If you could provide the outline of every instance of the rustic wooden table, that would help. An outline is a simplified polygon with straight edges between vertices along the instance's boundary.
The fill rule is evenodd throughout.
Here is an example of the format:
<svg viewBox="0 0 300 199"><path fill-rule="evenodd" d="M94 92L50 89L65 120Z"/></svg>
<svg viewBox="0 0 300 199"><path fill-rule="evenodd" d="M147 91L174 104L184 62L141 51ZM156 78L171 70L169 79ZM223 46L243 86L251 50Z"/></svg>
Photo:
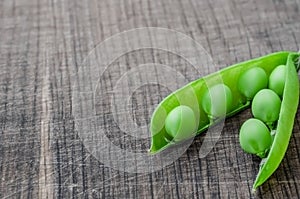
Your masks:
<svg viewBox="0 0 300 199"><path fill-rule="evenodd" d="M115 35L124 31L144 27L161 27L182 33L200 44L212 58L215 65L214 71L235 63L277 51L286 50L298 51L300 46L300 2L296 0L279 1L275 0L260 1L256 0L243 1L217 0L156 1L144 0L121 1L117 0L98 1L76 0L33 0L29 1L15 0L5 0L0 2L0 114L0 198L194 198L300 198L300 110L296 117L295 124L288 150L282 163L274 175L255 193L251 193L251 187L259 167L259 158L243 153L239 146L238 139L239 126L252 115L249 109L226 121L221 136L212 150L203 158L199 158L199 150L206 134L195 138L191 145L177 160L152 172L131 173L126 170L136 166L140 163L116 167L107 164L107 159L113 162L120 161L115 152L100 138L93 138L91 143L101 154L93 153L85 134L93 129L88 124L95 122L101 129L105 129L107 140L124 151L137 152L145 154L150 145L150 139L144 137L137 140L127 132L121 130L116 121L112 119L112 112L116 113L117 119L125 114L140 126L148 123L155 105L173 90L159 81L166 81L179 87L179 82L169 74L150 70L134 70L136 78L131 78L132 84L145 78L155 77L157 81L141 85L132 93L128 111L109 107L111 96L115 94L115 102L121 105L126 102L122 96L110 92L117 84L123 88L118 82L125 73L142 64L153 63L171 67L188 81L197 78L191 65L179 55L156 48L143 48L126 52L111 62L108 68L101 75L95 58L100 55L99 64L113 53L137 40L137 38L148 40L133 30L134 35L120 41L114 36L115 45L102 47L102 55L98 45ZM88 118L93 114L97 115L99 120ZM79 98L79 89L85 97ZM84 91L93 91L91 96ZM95 139L98 145L92 144ZM194 52L191 47L189 53ZM164 36L160 43L165 41Z"/></svg>

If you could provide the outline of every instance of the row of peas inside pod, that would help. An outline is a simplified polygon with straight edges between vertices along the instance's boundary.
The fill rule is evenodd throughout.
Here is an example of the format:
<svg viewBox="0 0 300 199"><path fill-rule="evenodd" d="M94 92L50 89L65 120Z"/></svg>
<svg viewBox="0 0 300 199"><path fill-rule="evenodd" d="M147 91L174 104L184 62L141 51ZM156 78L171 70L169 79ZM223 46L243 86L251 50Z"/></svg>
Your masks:
<svg viewBox="0 0 300 199"><path fill-rule="evenodd" d="M172 137L172 141L177 142L190 138L196 135L197 127L198 126L196 117L194 111L189 106L183 105L179 105L170 112L166 118L165 123L166 132ZM233 97L232 92L230 88L224 84L217 84L206 90L202 98L201 103L201 107L208 116L212 124L217 118L225 117L228 112L231 108Z"/></svg>
<svg viewBox="0 0 300 199"><path fill-rule="evenodd" d="M275 132L276 123L279 117L281 105L281 98L284 92L285 78L285 65L278 65L271 73L269 77L263 69L258 67L252 68L244 72L241 76L238 83L240 92L250 101L252 100L251 110L254 117L244 122L240 130L239 139L241 147L245 152L256 155L262 158L265 158L272 144L273 138Z"/></svg>
<svg viewBox="0 0 300 199"><path fill-rule="evenodd" d="M255 67L251 68L241 74L238 81L238 90L247 98L248 102L252 102L252 113L255 119L250 119L243 124L240 131L240 143L243 150L249 153L258 155L260 157L265 157L272 143L272 139L271 132L276 124L279 116L281 104L281 98L283 93L285 81L285 65L280 65L272 71L269 78L263 68ZM166 118L165 123L166 132L171 136L173 141L177 142L194 136L197 129L197 125L195 113L189 106L183 105L179 105L170 112ZM226 116L226 115L231 108L233 97L231 89L226 84L216 84L205 91L201 101L201 106L204 111L212 121L218 118Z"/></svg>
<svg viewBox="0 0 300 199"><path fill-rule="evenodd" d="M239 91L246 97L248 101L252 101L252 112L255 118L245 122L240 131L240 142L241 146L246 152L258 155L260 157L265 157L272 143L272 139L271 132L276 124L279 116L281 103L281 97L283 93L285 80L285 65L280 65L272 71L269 78L263 68L254 67L246 71L239 76L238 87ZM197 128L197 124L193 110L189 106L181 105L172 110L168 115L165 122L165 127L167 132L173 139L173 141L180 141L191 137ZM217 84L208 89L203 96L201 106L211 120L226 115L231 106L233 98L232 93L230 88L224 84Z"/></svg>

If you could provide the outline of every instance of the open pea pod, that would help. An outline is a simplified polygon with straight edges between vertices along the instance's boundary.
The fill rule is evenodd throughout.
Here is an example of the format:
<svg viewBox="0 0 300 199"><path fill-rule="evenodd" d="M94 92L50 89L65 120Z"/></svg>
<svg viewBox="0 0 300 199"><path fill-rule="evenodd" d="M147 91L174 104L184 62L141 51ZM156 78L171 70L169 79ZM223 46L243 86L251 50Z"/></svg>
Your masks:
<svg viewBox="0 0 300 199"><path fill-rule="evenodd" d="M185 137L192 137L205 131L211 126L218 122L218 119L212 119L206 112L201 105L203 101L204 95L211 86L222 83L231 89L232 97L232 102L230 107L226 112L226 117L232 116L244 109L250 107L250 100L245 97L240 91L238 87L238 83L240 75L252 68L258 67L263 69L268 77L272 71L279 65L287 65L286 79L287 79L284 89L282 104L274 141L267 157L264 159L253 187L255 189L268 179L277 168L283 158L288 145L293 126L293 123L297 108L299 96L299 83L295 63L297 58L299 58L299 53L283 51L271 54L227 67L221 70L194 81L167 96L158 106L152 115L150 127L151 135L151 147L149 151L152 155L180 142L166 132L165 122L168 115L172 110L180 105L184 105L190 107L196 115L197 130L195 134L191 134Z"/></svg>

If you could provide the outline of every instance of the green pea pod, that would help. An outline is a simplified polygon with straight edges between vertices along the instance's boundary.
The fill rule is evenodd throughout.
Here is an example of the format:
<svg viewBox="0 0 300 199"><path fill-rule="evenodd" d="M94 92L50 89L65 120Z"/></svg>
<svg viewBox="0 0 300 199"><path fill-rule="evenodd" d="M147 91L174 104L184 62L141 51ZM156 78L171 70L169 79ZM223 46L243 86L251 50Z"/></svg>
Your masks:
<svg viewBox="0 0 300 199"><path fill-rule="evenodd" d="M283 95L281 108L276 130L275 136L270 150L267 157L263 159L261 164L260 169L253 186L254 190L259 186L265 182L275 171L278 167L284 156L287 149L293 128L295 116L297 111L298 104L299 98L299 82L295 64L296 59L299 59L299 53L292 53L287 57L286 68L286 80Z"/></svg>
<svg viewBox="0 0 300 199"><path fill-rule="evenodd" d="M176 140L166 131L165 124L166 117L172 110L180 105L189 106L194 112L197 124L196 133L187 132L190 136L197 135L206 130L212 125L218 122L218 119L211 116L202 107L204 95L214 85L222 83L229 88L232 94L232 100L231 105L226 112L226 117L232 116L244 109L249 107L252 94L246 97L241 92L238 87L239 77L250 69L259 67L264 70L268 77L271 73L279 65L287 65L286 79L279 118L277 125L275 137L272 145L267 157L262 161L261 166L253 187L255 189L267 180L277 168L283 158L287 148L291 134L298 103L299 95L299 82L294 62L299 58L299 53L282 51L233 65L194 81L167 96L158 106L153 113L150 126L151 136L151 146L149 152L155 154L180 142L180 140ZM188 137L181 135L179 137ZM297 70L300 69L298 64ZM179 121L185 121L182 119Z"/></svg>
<svg viewBox="0 0 300 199"><path fill-rule="evenodd" d="M196 80L183 87L167 96L157 107L152 115L150 127L151 135L151 145L149 153L154 154L167 148L177 143L172 141L172 137L169 136L165 128L165 120L168 114L176 107L180 105L185 105L191 107L194 111L197 117L197 130L196 135L198 135L206 130L217 121L211 121L209 115L206 114L201 105L204 93L208 91L208 85L210 86L214 84L220 83L220 80L232 90L232 105L226 116L229 117L244 109L249 107L250 103L244 95L239 92L238 83L239 76L244 72L251 68L258 67L262 68L266 73L269 76L273 69L280 65L286 64L288 56L291 52L282 51L284 52L280 52L274 53L258 58L230 66L209 75Z"/></svg>

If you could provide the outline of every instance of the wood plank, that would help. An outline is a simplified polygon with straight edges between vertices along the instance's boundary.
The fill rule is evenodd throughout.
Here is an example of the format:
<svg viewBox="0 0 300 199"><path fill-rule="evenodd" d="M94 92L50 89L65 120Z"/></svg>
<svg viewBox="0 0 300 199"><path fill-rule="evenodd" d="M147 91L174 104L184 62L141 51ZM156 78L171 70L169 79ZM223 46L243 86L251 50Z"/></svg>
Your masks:
<svg viewBox="0 0 300 199"><path fill-rule="evenodd" d="M206 136L198 136L178 160L158 171L138 174L127 173L111 168L99 161L97 157L89 152L88 147L83 143L78 127L78 105L72 96L78 84L87 89L96 89L98 96L105 96L104 100L95 98L95 111L99 117L98 126L106 130L106 135L112 143L125 150L145 153L151 144L149 139L136 139L128 133L120 131L113 117L110 102L111 92L124 73L134 69L140 64L153 63L168 65L181 74L189 81L197 78L196 69L188 62L175 54L157 49L141 49L127 53L112 62L99 81L92 81L100 77L98 65L82 65L83 61L98 44L118 33L135 28L148 27L159 27L171 29L185 34L200 43L212 57L217 68L203 68L203 72L207 73L238 62L279 50L299 50L300 33L299 4L298 0L276 1L269 0L262 2L257 0L243 1L216 0L158 1L134 0L130 1L44 0L23 1L19 0L5 0L0 2L0 97L0 198L194 198L300 198L300 141L300 113L298 109L293 135L286 156L275 174L255 193L251 192L252 184L258 171L259 159L243 153L238 142L238 132L242 123L252 115L249 109L226 121L221 137L211 152L205 158L199 159L199 150ZM170 78L169 74L158 73L146 74L141 71L132 84L144 82L145 78L156 77L157 83L145 85L136 90L131 98L130 113L134 121L140 125L148 123L154 106L170 92L170 88L160 85L161 81ZM126 40L106 48L107 52L127 48ZM191 55L196 52L191 48L186 52ZM174 81L174 86L180 87L180 81ZM128 113L120 110L117 117ZM122 103L125 99L119 98L115 102ZM82 79L81 70L88 79ZM107 158L114 157L115 150ZM131 85L124 85L124 91ZM99 57L100 64L103 59Z"/></svg>

